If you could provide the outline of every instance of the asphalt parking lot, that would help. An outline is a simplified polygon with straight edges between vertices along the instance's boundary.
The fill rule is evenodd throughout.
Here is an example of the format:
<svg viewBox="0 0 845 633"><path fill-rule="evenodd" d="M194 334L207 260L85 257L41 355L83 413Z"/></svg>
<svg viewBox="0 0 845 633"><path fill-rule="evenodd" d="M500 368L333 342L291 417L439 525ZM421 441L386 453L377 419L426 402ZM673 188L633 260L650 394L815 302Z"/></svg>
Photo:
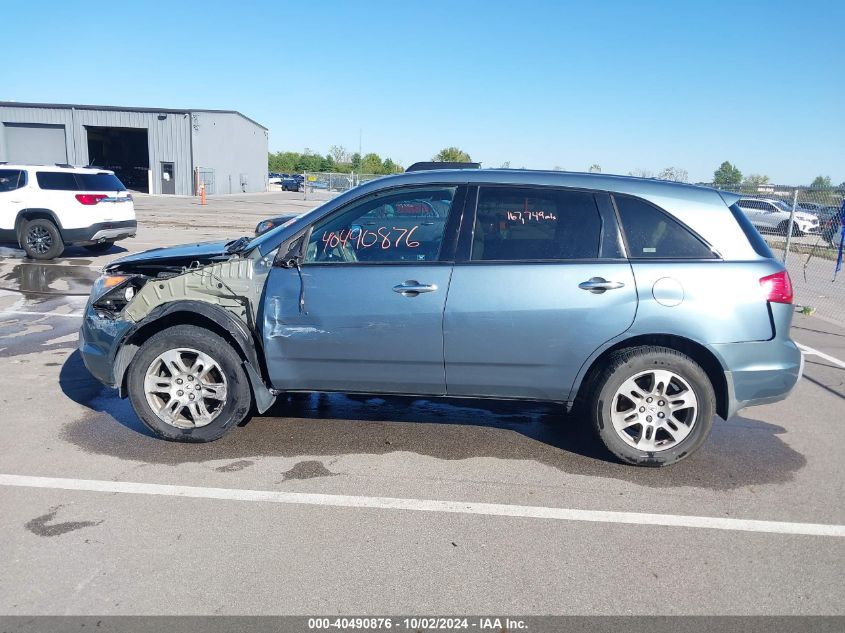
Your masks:
<svg viewBox="0 0 845 633"><path fill-rule="evenodd" d="M793 338L806 347L805 377L787 401L747 410L727 421L717 420L707 446L684 462L663 470L637 469L612 462L585 437L583 421L549 405L467 400L446 401L316 394L287 399L214 444L189 445L160 442L143 429L128 403L98 384L83 367L76 348L79 317L91 285L103 264L129 250L248 234L264 216L303 212L315 205L298 194L278 193L213 198L202 208L192 199L138 198L139 235L97 258L74 248L51 264L26 261L15 249L0 249L0 506L1 614L489 614L845 614L845 470L845 329L817 318L795 315Z"/></svg>

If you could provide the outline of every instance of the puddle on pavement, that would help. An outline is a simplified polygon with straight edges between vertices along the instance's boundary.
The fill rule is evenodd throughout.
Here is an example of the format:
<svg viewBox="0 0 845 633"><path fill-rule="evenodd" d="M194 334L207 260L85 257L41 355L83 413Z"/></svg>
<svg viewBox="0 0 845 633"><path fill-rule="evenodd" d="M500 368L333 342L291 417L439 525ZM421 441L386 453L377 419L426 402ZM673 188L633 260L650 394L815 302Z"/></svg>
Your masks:
<svg viewBox="0 0 845 633"><path fill-rule="evenodd" d="M87 296L95 280L99 277L100 273L98 269L92 268L86 264L38 263L26 261L10 265L0 265L0 288L20 293L26 296L31 295L35 297L46 295L77 296Z"/></svg>
<svg viewBox="0 0 845 633"><path fill-rule="evenodd" d="M157 440L139 421L127 400L119 400L115 391L102 387L86 372L76 351L62 367L60 381L65 395L92 410L92 414L65 426L61 437L86 452L128 460L171 465L219 460L244 460L264 456L298 457L319 455L380 454L404 451L443 460L458 460L486 457L508 460L531 460L568 473L622 480L653 488L688 487L718 490L787 482L807 461L780 438L784 428L751 418L736 417L727 422L716 420L709 442L691 458L666 469L635 468L614 462L596 445L584 420L565 415L559 406L482 400L442 400L400 397L366 397L335 394L315 394L284 399L263 416L258 416L218 441L207 444L182 444Z"/></svg>

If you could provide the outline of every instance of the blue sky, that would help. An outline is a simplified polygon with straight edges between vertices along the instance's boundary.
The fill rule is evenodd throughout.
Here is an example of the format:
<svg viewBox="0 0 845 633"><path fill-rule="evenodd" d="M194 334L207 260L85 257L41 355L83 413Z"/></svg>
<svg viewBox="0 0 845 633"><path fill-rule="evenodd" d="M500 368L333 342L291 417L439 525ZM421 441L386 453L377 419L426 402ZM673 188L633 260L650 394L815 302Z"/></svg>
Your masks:
<svg viewBox="0 0 845 633"><path fill-rule="evenodd" d="M692 181L709 180L721 160L732 160L744 173L766 173L775 182L803 184L819 174L830 175L835 183L845 181L845 6L842 0L790 2L685 2L498 2L494 1L364 2L57 2L4 0L0 34L8 57L0 76L0 100L168 107L236 109L270 127L270 150L311 148L325 154L333 143L356 151L361 128L364 152L375 151L405 165L429 158L444 146L457 145L491 168L510 160L511 167L585 169L595 162L610 174L672 166L687 169Z"/></svg>

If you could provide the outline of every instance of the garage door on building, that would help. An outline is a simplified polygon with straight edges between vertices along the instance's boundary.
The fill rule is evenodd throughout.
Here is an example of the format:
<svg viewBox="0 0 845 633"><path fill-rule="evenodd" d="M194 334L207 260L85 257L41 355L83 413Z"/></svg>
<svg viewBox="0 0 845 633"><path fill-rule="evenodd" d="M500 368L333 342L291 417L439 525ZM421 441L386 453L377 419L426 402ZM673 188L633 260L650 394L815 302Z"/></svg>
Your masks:
<svg viewBox="0 0 845 633"><path fill-rule="evenodd" d="M20 123L3 123L5 140L7 148L6 155L6 160L11 163L30 164L68 163L67 148L65 134L65 126L59 125Z"/></svg>

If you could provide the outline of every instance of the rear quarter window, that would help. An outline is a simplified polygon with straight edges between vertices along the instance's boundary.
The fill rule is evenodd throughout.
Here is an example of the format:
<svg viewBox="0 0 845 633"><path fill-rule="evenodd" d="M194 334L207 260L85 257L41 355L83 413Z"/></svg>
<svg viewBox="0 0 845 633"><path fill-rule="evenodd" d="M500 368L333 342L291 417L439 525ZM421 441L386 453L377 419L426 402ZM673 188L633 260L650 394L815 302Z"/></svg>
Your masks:
<svg viewBox="0 0 845 633"><path fill-rule="evenodd" d="M730 206L730 209L735 220L736 220L755 252L762 257L769 258L774 258L773 254L763 238L745 214L736 203Z"/></svg>
<svg viewBox="0 0 845 633"><path fill-rule="evenodd" d="M650 203L636 197L616 195L614 199L619 213L628 250L628 256L632 259L713 259L717 257L710 247L683 225L666 213Z"/></svg>

